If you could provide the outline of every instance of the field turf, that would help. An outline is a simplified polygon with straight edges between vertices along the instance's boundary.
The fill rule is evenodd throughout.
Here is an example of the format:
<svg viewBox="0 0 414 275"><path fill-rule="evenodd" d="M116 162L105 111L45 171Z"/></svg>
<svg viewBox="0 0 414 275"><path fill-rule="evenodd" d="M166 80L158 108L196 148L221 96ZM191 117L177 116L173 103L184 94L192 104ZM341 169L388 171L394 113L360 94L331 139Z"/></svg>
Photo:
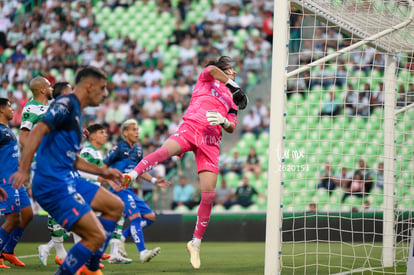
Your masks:
<svg viewBox="0 0 414 275"><path fill-rule="evenodd" d="M201 270L193 270L190 264L185 242L171 242L169 243L148 243L147 248L161 247L161 253L150 262L144 264L140 263L138 254L135 245L131 243L127 243L126 247L129 257L133 259L133 263L121 265L109 264L104 260L105 267L102 272L106 275L111 274L123 275L142 274L154 275L161 274L165 275L172 274L209 274L213 275L230 274L252 275L259 274L264 274L264 264L265 244L253 242L234 242L230 243L220 242L203 242L201 250ZM331 274L344 275L351 274L355 275L378 274L405 274L405 263L399 264L395 267L387 269L381 269L381 253L380 244L345 246L337 243L307 243L305 248L304 243L283 243L282 250L282 275L299 274ZM41 266L38 258L36 249L39 243L20 243L16 248L16 253L22 261L26 263L26 267L17 267L13 266L9 269L0 269L0 273L11 275L18 274L53 274L57 267L54 262L54 250L49 257L48 266ZM71 243L64 244L69 248Z"/></svg>

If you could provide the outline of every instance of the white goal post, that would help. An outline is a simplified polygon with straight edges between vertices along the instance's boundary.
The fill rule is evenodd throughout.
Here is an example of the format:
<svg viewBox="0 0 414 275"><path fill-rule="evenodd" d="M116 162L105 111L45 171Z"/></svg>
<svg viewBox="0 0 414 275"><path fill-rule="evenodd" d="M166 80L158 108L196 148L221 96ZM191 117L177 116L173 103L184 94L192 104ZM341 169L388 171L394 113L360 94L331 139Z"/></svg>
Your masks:
<svg viewBox="0 0 414 275"><path fill-rule="evenodd" d="M271 115L269 151L267 215L265 261L265 274L287 274L282 272L282 228L284 205L283 201L285 173L284 167L286 160L280 152L284 150L286 141L290 141L286 134L287 130L286 119L290 115L287 111L287 80L331 60L335 61L340 56L351 52L368 44L386 56L383 75L384 91L383 124L383 153L377 157L383 158L384 168L383 210L382 267L392 267L395 263L395 203L394 199L396 180L395 172L396 148L396 133L397 115L408 111L413 107L413 103L399 109L396 102L398 59L400 53L412 53L414 49L414 0L395 1L390 0L293 0L291 1L276 1L274 7L274 22L271 88ZM332 52L325 52L319 57L306 64L290 64L289 42L290 18L291 6L298 8L305 14L310 14L326 26L350 37L350 45Z"/></svg>

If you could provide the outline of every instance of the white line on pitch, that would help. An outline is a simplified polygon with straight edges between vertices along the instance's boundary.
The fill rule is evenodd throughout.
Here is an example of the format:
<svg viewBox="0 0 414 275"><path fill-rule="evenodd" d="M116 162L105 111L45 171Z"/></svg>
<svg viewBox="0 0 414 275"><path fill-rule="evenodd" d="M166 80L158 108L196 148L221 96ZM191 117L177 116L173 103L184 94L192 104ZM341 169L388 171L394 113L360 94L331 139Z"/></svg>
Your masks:
<svg viewBox="0 0 414 275"><path fill-rule="evenodd" d="M36 257L39 255L37 254L31 254L33 255L28 255L18 256L18 258L27 258Z"/></svg>

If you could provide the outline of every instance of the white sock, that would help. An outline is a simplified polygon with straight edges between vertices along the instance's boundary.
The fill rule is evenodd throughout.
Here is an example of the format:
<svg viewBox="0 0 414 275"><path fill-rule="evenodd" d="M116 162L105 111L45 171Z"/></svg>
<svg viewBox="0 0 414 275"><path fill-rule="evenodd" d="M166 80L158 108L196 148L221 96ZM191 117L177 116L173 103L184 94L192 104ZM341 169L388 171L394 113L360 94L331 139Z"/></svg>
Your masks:
<svg viewBox="0 0 414 275"><path fill-rule="evenodd" d="M54 242L54 246L56 250L56 255L59 257L57 258L64 259L66 257L67 253L63 245L63 237L52 237L52 241Z"/></svg>
<svg viewBox="0 0 414 275"><path fill-rule="evenodd" d="M146 249L142 251L140 251L140 255L144 255L142 254L144 253L148 250Z"/></svg>
<svg viewBox="0 0 414 275"><path fill-rule="evenodd" d="M201 239L193 237L192 242L192 244L196 247L200 248L201 244Z"/></svg>
<svg viewBox="0 0 414 275"><path fill-rule="evenodd" d="M51 239L46 245L46 247L48 251L49 252L54 246L54 241Z"/></svg>
<svg viewBox="0 0 414 275"><path fill-rule="evenodd" d="M120 242L120 240L116 239L111 239L110 244L111 249L110 250L110 255L113 256L117 255L118 253L119 246Z"/></svg>

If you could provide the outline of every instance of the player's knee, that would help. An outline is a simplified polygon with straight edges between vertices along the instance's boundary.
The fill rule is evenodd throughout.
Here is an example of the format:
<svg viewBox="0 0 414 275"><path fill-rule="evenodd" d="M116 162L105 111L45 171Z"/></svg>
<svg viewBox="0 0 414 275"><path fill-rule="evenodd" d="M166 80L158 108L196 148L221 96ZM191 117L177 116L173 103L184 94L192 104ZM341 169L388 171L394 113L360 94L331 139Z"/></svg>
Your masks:
<svg viewBox="0 0 414 275"><path fill-rule="evenodd" d="M113 202L112 208L113 210L113 214L112 214L115 219L115 220L119 220L122 216L124 209L124 204L121 199L115 196L115 198Z"/></svg>
<svg viewBox="0 0 414 275"><path fill-rule="evenodd" d="M5 227L12 229L16 228L19 224L21 220L21 216L17 213L12 213L14 214L7 215L6 221L5 223Z"/></svg>
<svg viewBox="0 0 414 275"><path fill-rule="evenodd" d="M104 243L106 241L106 237L103 231L99 231L95 232L90 232L90 234L84 238L82 240L86 242L86 246L92 250L90 251L96 251L101 248L101 247Z"/></svg>
<svg viewBox="0 0 414 275"><path fill-rule="evenodd" d="M214 191L211 191L207 192L201 192L201 203L208 204L213 204L215 199L215 193Z"/></svg>

